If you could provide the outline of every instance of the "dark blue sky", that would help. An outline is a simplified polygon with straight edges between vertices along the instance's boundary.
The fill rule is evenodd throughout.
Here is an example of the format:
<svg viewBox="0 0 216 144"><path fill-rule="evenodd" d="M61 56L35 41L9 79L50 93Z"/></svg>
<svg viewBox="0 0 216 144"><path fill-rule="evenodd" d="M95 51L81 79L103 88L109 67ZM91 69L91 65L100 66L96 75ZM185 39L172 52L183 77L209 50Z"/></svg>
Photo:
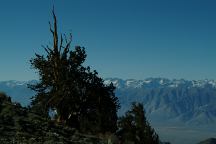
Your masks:
<svg viewBox="0 0 216 144"><path fill-rule="evenodd" d="M88 55L86 64L97 70L102 77L113 77L143 79L147 77L158 77L196 79L216 79L216 0L116 0L1 0L0 7L0 80L21 80L38 79L34 70L30 69L29 59L34 56L35 52L42 54L44 53L42 46L51 43L48 21L52 19L51 10L54 2L59 24L59 32L65 33L72 32L73 36L73 45L85 46Z"/></svg>

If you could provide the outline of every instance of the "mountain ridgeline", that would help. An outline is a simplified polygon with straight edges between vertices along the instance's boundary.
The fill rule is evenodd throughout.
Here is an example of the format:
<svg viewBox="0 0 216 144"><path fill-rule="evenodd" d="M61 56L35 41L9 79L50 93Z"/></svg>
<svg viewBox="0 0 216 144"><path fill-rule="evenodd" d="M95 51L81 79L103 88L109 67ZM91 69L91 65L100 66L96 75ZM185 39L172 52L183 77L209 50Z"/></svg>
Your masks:
<svg viewBox="0 0 216 144"><path fill-rule="evenodd" d="M180 79L182 80L172 80L161 78L150 78L143 80L125 80L114 78L108 78L110 79L105 79L104 83L108 84L112 82L116 88L116 96L118 97L121 104L121 107L118 113L120 115L127 111L132 102L136 101L138 102L142 102L144 105L146 113L153 123L157 123L158 119L160 122L165 121L177 121L195 125L202 124L210 124L216 122L216 81L211 80L207 80L191 81ZM11 96L13 101L19 102L25 106L29 104L31 98L34 94L34 92L27 88L27 84L31 84L37 82L33 80L33 81L22 82L16 81L4 81L0 82L0 90L6 92L10 96Z"/></svg>
<svg viewBox="0 0 216 144"><path fill-rule="evenodd" d="M182 80L172 80L161 78L150 78L143 80L132 80L134 79L126 80L118 79L114 79L106 79L104 83L113 83L117 88L116 93L122 105L122 107L119 112L120 115L123 114L128 107L130 103L134 101L141 102L144 104L147 115L149 116L153 123L156 123L164 121L177 121L195 125L203 124L207 124L216 123L216 81L212 80L207 80L191 81L180 79Z"/></svg>

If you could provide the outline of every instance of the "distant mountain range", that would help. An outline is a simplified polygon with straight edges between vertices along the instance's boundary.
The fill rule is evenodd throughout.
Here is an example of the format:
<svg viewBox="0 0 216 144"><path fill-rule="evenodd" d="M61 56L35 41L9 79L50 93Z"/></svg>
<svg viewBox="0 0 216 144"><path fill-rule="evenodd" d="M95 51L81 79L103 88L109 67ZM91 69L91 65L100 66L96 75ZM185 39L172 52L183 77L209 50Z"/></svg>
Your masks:
<svg viewBox="0 0 216 144"><path fill-rule="evenodd" d="M121 104L121 108L118 115L122 115L130 106L130 103L135 101L140 102L144 104L146 113L148 118L150 122L156 129L160 136L163 141L169 141L173 144L193 144L197 143L202 140L206 139L210 137L216 137L216 80L193 80L191 81L182 79L178 80L171 80L163 78L150 78L143 80L136 80L132 79L124 80L116 78L110 78L105 80L105 84L113 83L117 87L116 94Z"/></svg>
<svg viewBox="0 0 216 144"><path fill-rule="evenodd" d="M144 104L146 113L150 119L154 123L164 123L164 121L179 122L183 122L187 124L194 125L207 124L216 123L216 81L212 80L196 80L191 81L182 79L180 80L171 80L163 78L150 78L143 80L136 80L132 79L124 80L116 78L109 78L104 81L105 84L113 83L116 87L116 96L118 97L121 104L121 108L119 111L119 115L122 115L125 111L129 109L130 104L135 101L140 102ZM34 92L27 88L28 84L37 83L36 79L31 81L0 81L0 90L6 93L11 96L13 101L19 102L25 106L29 104L31 100L30 99L34 94Z"/></svg>
<svg viewBox="0 0 216 144"><path fill-rule="evenodd" d="M112 83L117 87L116 92L122 106L119 112L120 115L124 113L128 108L131 102L135 101L144 103L145 109L147 114L151 120L155 123L166 121L177 122L182 122L195 125L216 123L216 81L212 80L208 80L190 81L182 79L180 80L172 80L161 78L150 78L143 80L132 80L134 79L124 80L116 78L112 78L110 79L106 79L105 82L107 84Z"/></svg>
<svg viewBox="0 0 216 144"><path fill-rule="evenodd" d="M0 91L4 92L9 96L11 97L13 101L21 103L24 106L26 106L30 104L31 100L31 98L36 94L33 91L28 88L28 84L32 84L37 82L36 80L26 81L19 81L12 80L8 81L0 81Z"/></svg>
<svg viewBox="0 0 216 144"><path fill-rule="evenodd" d="M116 78L109 78L104 81L105 84L109 84L112 82L116 87L116 96L118 97L121 104L121 108L119 111L119 115L122 115L125 111L129 109L131 102L140 102L144 104L145 108L146 114L151 123L157 130L164 141L170 141L174 144L181 144L181 137L186 140L183 144L188 144L197 143L197 142L210 137L214 137L216 132L216 80L186 80L182 79L178 80L171 80L163 78L150 78L143 80L136 80L132 79L124 80ZM13 98L11 99L20 103L25 106L29 104L31 100L30 99L34 94L34 92L27 88L27 84L35 83L38 82L34 80L32 81L27 81L23 82L17 81L4 81L0 82L0 91L3 91Z"/></svg>

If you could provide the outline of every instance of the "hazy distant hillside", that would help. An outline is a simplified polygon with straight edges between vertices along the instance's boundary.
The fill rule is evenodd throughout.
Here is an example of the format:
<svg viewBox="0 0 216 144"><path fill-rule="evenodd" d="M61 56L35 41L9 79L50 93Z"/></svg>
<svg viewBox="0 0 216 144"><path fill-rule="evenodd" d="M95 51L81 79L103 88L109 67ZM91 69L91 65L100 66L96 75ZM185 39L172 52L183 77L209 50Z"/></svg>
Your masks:
<svg viewBox="0 0 216 144"><path fill-rule="evenodd" d="M15 101L19 102L24 106L28 105L29 104L31 100L30 98L33 96L34 96L34 92L29 89L27 85L33 83L37 82L34 80L30 81L4 81L0 82L0 91L4 92L8 95L11 96L13 101Z"/></svg>
<svg viewBox="0 0 216 144"><path fill-rule="evenodd" d="M205 140L197 144L216 144L216 138L212 138Z"/></svg>

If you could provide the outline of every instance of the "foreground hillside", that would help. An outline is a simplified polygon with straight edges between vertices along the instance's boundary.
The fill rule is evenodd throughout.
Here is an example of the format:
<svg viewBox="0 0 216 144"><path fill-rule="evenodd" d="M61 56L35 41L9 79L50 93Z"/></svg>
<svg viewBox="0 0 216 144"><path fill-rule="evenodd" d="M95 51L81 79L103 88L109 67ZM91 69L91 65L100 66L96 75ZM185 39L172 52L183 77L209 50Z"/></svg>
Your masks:
<svg viewBox="0 0 216 144"><path fill-rule="evenodd" d="M105 140L106 139L103 140L95 136L89 135L80 134L74 129L67 127L63 125L56 124L50 120L46 119L35 113L33 113L26 108L20 107L22 106L17 103L12 103L9 97L6 97L4 94L0 93L0 134L1 132L0 139L0 143L3 144L9 144L14 143L21 144L19 143L26 144L30 144L28 143L35 144L64 144L68 143L81 144L96 144L94 143L103 144Z"/></svg>

